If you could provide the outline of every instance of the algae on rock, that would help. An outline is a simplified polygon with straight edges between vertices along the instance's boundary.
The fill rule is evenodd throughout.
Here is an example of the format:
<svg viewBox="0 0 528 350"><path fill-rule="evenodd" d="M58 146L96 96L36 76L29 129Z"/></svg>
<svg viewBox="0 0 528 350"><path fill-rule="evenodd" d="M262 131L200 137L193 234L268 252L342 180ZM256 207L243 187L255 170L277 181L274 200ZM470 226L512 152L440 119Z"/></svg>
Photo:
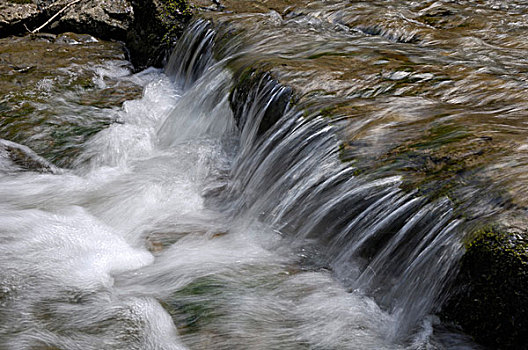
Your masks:
<svg viewBox="0 0 528 350"><path fill-rule="evenodd" d="M454 293L444 309L444 316L454 321L475 337L478 341L498 349L528 349L528 232L522 232L512 233L500 228L486 228L476 232L473 239L466 244L467 250L463 258Z"/></svg>

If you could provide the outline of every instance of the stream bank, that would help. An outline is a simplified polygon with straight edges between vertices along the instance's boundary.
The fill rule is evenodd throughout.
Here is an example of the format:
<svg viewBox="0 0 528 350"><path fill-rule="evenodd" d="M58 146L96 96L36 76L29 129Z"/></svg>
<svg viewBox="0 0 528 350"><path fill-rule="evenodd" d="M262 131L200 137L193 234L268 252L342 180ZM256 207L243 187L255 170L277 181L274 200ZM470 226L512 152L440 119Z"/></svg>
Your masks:
<svg viewBox="0 0 528 350"><path fill-rule="evenodd" d="M40 31L56 33L72 32L92 35L103 40L115 40L125 42L129 53L129 58L137 70L152 66L161 67L178 37L191 16L191 12L184 0L86 0L78 1L60 0L56 1L44 0L1 0L0 5L0 37L12 35L24 35L39 28L55 15L60 14Z"/></svg>

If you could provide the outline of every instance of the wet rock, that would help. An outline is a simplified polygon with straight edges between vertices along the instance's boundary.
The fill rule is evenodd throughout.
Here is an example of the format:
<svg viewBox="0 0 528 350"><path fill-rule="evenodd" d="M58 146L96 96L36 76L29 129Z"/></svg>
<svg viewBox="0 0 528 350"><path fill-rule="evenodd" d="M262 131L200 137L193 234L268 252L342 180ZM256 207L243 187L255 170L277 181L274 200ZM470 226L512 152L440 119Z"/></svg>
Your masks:
<svg viewBox="0 0 528 350"><path fill-rule="evenodd" d="M246 56L229 61L236 82L229 100L239 128L247 124L244 111L257 101L267 83L261 80L268 71L279 86L291 86L296 97L303 105L322 106L320 114L335 120L342 130L339 136L343 139L342 161L353 161L360 174L380 176L401 175L405 181L401 188L431 198L448 197L469 225L481 224L514 206L527 207L526 165L528 161L528 147L520 121L527 117L506 113L488 114L492 106L501 105L508 109L526 104L526 89L516 84L519 71L501 69L492 63L481 64L481 54L499 57L511 47L526 51L526 45L517 39L528 27L525 20L513 13L495 13L483 3L472 5L438 1L409 3L376 1L366 2L348 2L331 9L316 1L221 1L226 10L213 11L209 0L194 0L198 8L203 9L201 16L211 20L219 31L229 31L236 44L250 47ZM481 232L468 246L456 285L454 296L445 307L445 315L477 340L494 348L526 349L528 345L527 298L528 255L526 233L501 230ZM274 122L272 107L261 120ZM515 218L526 217L526 212L521 212L506 221L511 224ZM503 129L498 120L508 120L508 130ZM216 55L222 50L222 42L215 42ZM264 133L266 125L258 124L258 133ZM486 48L490 41L497 45L493 50ZM322 36L332 33L332 41Z"/></svg>
<svg viewBox="0 0 528 350"><path fill-rule="evenodd" d="M454 8L443 2L437 1L418 12L417 16L417 20L428 25L436 28L449 29L458 27L464 25L465 21L463 17L459 15L458 11Z"/></svg>
<svg viewBox="0 0 528 350"><path fill-rule="evenodd" d="M180 36L186 23L191 18L191 13L187 3L183 0L130 0L135 12L135 18L127 33L126 40L127 47L130 50L132 63L139 69L149 66L161 66L177 38Z"/></svg>
<svg viewBox="0 0 528 350"><path fill-rule="evenodd" d="M520 231L513 233L507 228L489 228L477 232L474 239L468 244L457 280L454 294L444 309L444 316L458 324L478 341L497 349L528 349L528 233Z"/></svg>
<svg viewBox="0 0 528 350"><path fill-rule="evenodd" d="M140 97L143 87L127 77L131 71L131 64L125 60L123 43L99 40L89 35L66 33L56 35L42 34L20 37L0 38L0 137L29 147L38 154L54 164L63 168L69 167L79 154L86 140L115 121L117 111L125 100L130 100Z"/></svg>
<svg viewBox="0 0 528 350"><path fill-rule="evenodd" d="M271 101L265 105L261 106L263 111L261 118L258 120L257 135L262 135L278 121L284 114L293 98L293 92L292 87L282 86L267 73L261 73L254 71L244 73L237 81L236 85L230 96L230 103L238 128L242 130L244 126L248 121L244 119L247 115L245 109L255 101L259 101L259 94L262 101L262 96L270 97Z"/></svg>
<svg viewBox="0 0 528 350"><path fill-rule="evenodd" d="M0 172L5 171L19 171L21 170L34 171L46 173L58 173L59 169L45 159L41 157L28 147L17 143L2 139L0 139Z"/></svg>

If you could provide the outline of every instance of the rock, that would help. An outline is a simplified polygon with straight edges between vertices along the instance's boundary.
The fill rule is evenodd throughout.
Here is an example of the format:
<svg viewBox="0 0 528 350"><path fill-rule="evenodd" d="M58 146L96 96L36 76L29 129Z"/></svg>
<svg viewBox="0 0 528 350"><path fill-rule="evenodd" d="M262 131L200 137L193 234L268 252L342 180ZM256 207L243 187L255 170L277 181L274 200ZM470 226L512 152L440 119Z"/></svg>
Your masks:
<svg viewBox="0 0 528 350"><path fill-rule="evenodd" d="M125 41L130 50L132 63L139 69L149 66L161 66L168 52L181 33L185 24L191 15L187 2L183 0L82 0L66 8L73 1L69 0L30 0L20 3L25 0L0 0L0 37L12 35L21 35L38 28L60 11L64 10L59 16L39 31L57 33L68 32L85 33L107 40L116 40Z"/></svg>
<svg viewBox="0 0 528 350"><path fill-rule="evenodd" d="M20 33L27 31L24 26L35 21L38 16L39 12L36 4L32 3L17 3L5 0L0 0L0 36L5 36Z"/></svg>
<svg viewBox="0 0 528 350"><path fill-rule="evenodd" d="M12 171L34 171L46 173L59 173L60 169L56 167L45 159L37 154L27 146L21 145L4 139L0 139L0 172L5 171L11 172Z"/></svg>
<svg viewBox="0 0 528 350"><path fill-rule="evenodd" d="M45 31L51 31L55 33L69 31L92 34L103 39L111 39L124 40L128 29L133 20L133 9L128 0L83 0L68 7L53 21L40 30ZM55 1L43 0L37 0L22 4L9 0L0 0L0 37L24 34L41 26L49 19L70 4L71 0L59 0Z"/></svg>
<svg viewBox="0 0 528 350"><path fill-rule="evenodd" d="M235 80L238 82L230 95L230 105L238 127L242 130L247 122L245 110L247 106L259 100L256 95L270 96L271 100L265 107L264 113L258 123L257 135L259 136L263 134L275 124L283 115L294 98L292 88L287 86L283 86L278 82L268 73L252 71L247 72L239 72L239 78ZM256 109L261 111L261 108Z"/></svg>
<svg viewBox="0 0 528 350"><path fill-rule="evenodd" d="M508 228L491 228L478 231L476 236L467 246L467 250L463 258L459 275L455 284L454 294L444 307L443 316L461 326L465 332L471 335L479 342L493 348L504 349L528 349L528 235L525 231L512 234Z"/></svg>
<svg viewBox="0 0 528 350"><path fill-rule="evenodd" d="M127 31L134 18L134 12L132 7L127 0L85 0L75 5L71 6L59 20L51 24L49 29L56 32L70 31L80 33L88 33L103 39L110 39L125 40ZM53 5L54 13L58 12L64 5L62 2L57 5Z"/></svg>
<svg viewBox="0 0 528 350"><path fill-rule="evenodd" d="M137 69L139 69L149 66L161 66L177 38L180 36L186 23L191 18L191 12L185 0L130 0L135 12L135 19L130 27L126 37L126 44L130 52L132 62Z"/></svg>
<svg viewBox="0 0 528 350"><path fill-rule="evenodd" d="M143 87L126 76L131 66L125 59L125 51L123 43L101 40L85 34L65 33L58 35L41 33L22 37L0 38L0 137L26 146L36 153L50 162L62 168L71 167L82 151L85 143L92 135L116 121L115 111L120 108L124 101L141 98Z"/></svg>

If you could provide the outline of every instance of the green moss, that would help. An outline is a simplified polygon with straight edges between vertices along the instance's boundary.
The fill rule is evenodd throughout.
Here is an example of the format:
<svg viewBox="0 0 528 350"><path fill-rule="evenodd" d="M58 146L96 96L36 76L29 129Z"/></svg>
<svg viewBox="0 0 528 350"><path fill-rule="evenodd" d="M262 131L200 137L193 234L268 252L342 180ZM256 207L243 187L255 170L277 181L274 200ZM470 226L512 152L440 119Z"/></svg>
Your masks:
<svg viewBox="0 0 528 350"><path fill-rule="evenodd" d="M165 33L161 41L165 45L171 45L174 38L177 37L181 29L181 23L178 19L184 17L190 18L192 14L191 8L189 4L186 0L163 0L163 9L161 15L162 22L165 28Z"/></svg>
<svg viewBox="0 0 528 350"><path fill-rule="evenodd" d="M191 15L191 9L188 2L185 0L167 0L165 3L166 9L170 14Z"/></svg>
<svg viewBox="0 0 528 350"><path fill-rule="evenodd" d="M524 233L511 234L495 226L490 226L474 232L465 243L466 252L463 258L454 294L444 309L444 316L460 325L465 331L474 336L477 341L496 348L507 349L527 349L526 337L528 333L528 236Z"/></svg>
<svg viewBox="0 0 528 350"><path fill-rule="evenodd" d="M196 332L205 327L216 318L221 316L221 312L216 304L216 302L220 296L225 290L225 285L218 280L212 277L204 277L196 280L171 295L170 300L162 302L163 307L167 310L174 320L177 327L183 334Z"/></svg>

